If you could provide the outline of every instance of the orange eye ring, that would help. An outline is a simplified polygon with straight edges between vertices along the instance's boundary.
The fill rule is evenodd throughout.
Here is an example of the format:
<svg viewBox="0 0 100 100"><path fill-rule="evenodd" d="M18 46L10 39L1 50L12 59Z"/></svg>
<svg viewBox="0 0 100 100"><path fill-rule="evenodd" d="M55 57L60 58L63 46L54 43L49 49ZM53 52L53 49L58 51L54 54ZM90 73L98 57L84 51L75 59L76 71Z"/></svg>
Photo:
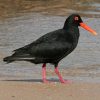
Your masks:
<svg viewBox="0 0 100 100"><path fill-rule="evenodd" d="M78 16L74 17L74 20L78 21L80 19L77 17Z"/></svg>

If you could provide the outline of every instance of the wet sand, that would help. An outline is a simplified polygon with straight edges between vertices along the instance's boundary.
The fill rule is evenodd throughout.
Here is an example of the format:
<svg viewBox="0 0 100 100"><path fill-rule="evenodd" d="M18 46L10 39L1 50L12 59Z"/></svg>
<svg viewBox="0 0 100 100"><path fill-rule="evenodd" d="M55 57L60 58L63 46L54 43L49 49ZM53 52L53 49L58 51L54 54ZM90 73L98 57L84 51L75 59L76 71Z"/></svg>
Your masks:
<svg viewBox="0 0 100 100"><path fill-rule="evenodd" d="M94 83L78 83L62 84L58 83L46 84L34 82L24 82L18 81L20 82L8 81L0 81L0 100L67 100L65 99L70 100L100 100L100 84Z"/></svg>

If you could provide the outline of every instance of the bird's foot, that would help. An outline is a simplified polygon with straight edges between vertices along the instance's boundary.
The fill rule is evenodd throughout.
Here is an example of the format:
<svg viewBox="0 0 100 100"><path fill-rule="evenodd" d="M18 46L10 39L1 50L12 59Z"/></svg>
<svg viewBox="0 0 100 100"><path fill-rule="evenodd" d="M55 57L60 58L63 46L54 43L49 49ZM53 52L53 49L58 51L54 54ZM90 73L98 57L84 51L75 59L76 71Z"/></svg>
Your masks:
<svg viewBox="0 0 100 100"><path fill-rule="evenodd" d="M68 84L73 82L69 80L60 80L61 83Z"/></svg>

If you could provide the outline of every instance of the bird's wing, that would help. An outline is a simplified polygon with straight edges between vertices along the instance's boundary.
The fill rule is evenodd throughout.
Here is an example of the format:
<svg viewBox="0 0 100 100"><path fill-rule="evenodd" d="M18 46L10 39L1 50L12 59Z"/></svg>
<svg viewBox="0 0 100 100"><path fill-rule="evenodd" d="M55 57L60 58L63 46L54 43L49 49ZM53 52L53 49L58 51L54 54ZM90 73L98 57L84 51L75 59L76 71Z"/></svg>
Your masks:
<svg viewBox="0 0 100 100"><path fill-rule="evenodd" d="M18 54L23 55L28 54L26 55L30 54L28 55L35 57L50 58L54 58L62 56L72 47L72 44L67 40L71 37L67 35L65 37L64 35L65 31L61 29L58 30L54 31L46 34L38 39L32 43L21 48L15 50L15 54L18 55Z"/></svg>
<svg viewBox="0 0 100 100"><path fill-rule="evenodd" d="M60 29L52 32L50 32L42 36L35 41L34 41L31 43L27 45L25 45L25 46L14 50L14 52L18 52L21 51L26 50L26 51L32 47L37 46L39 44L52 41L56 41L54 40L57 39L59 35L60 32L60 34L64 32L62 31L64 30Z"/></svg>
<svg viewBox="0 0 100 100"><path fill-rule="evenodd" d="M33 55L33 56L38 58L38 57L42 58L46 58L51 59L58 58L65 55L67 52L72 46L70 43L62 42L57 42L57 40L54 44L54 42L48 43L43 43L36 45L38 46L33 46L30 50L31 55Z"/></svg>
<svg viewBox="0 0 100 100"><path fill-rule="evenodd" d="M57 31L50 32L42 36L35 41L34 41L31 43L27 45L26 45L23 47L13 50L15 52L17 52L30 49L30 48L42 43L43 42L52 41L58 36L56 34L58 33L56 32L60 30L55 30ZM48 39L48 37L49 37L49 38Z"/></svg>

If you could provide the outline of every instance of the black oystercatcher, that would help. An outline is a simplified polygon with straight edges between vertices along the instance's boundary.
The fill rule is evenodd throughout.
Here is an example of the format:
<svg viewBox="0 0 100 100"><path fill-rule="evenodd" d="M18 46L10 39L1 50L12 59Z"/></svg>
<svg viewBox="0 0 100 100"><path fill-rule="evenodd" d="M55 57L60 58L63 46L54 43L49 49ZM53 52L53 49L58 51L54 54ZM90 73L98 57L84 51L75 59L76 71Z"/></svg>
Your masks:
<svg viewBox="0 0 100 100"><path fill-rule="evenodd" d="M76 47L78 43L79 35L80 35L79 32L78 26L80 26L89 31L94 35L97 35L97 33L85 24L83 22L81 18L78 14L71 14L66 20L64 24L63 28L56 30L52 32L50 32L44 35L35 41L30 44L18 49L14 50L14 54L3 59L5 62L10 63L14 61L28 61L32 63L38 64L43 63L42 70L43 81L44 83L48 83L47 79L46 78L46 63L50 63L54 65L55 69L55 72L58 76L61 83L68 83L68 81L63 79L60 73L59 74L58 65L59 61L72 52Z"/></svg>

